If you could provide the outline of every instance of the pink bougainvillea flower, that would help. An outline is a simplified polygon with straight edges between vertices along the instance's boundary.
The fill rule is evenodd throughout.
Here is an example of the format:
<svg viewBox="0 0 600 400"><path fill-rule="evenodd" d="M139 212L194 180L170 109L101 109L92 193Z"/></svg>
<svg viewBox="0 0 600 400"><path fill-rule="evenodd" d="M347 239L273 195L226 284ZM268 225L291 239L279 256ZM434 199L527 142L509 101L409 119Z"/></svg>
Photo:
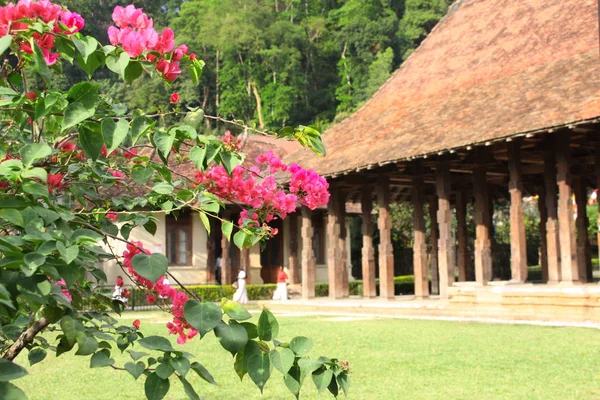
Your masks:
<svg viewBox="0 0 600 400"><path fill-rule="evenodd" d="M139 330L140 326L140 321L141 320L137 319L136 320L132 322L134 323L132 325L134 326L136 330Z"/></svg>
<svg viewBox="0 0 600 400"><path fill-rule="evenodd" d="M137 149L135 148L130 148L128 149L123 151L123 156L128 159L132 159L137 157L138 155Z"/></svg>
<svg viewBox="0 0 600 400"><path fill-rule="evenodd" d="M67 141L60 146L60 149L64 152L68 153L76 150L76 145L73 143L69 141Z"/></svg>
<svg viewBox="0 0 600 400"><path fill-rule="evenodd" d="M158 37L157 43L153 46L153 50L157 51L162 55L172 51L174 47L174 32L169 28L164 28L162 32Z"/></svg>
<svg viewBox="0 0 600 400"><path fill-rule="evenodd" d="M181 74L181 70L179 68L179 63L175 61L171 62L161 59L157 64L156 69L163 74L164 78L168 81L172 81L176 79L179 74Z"/></svg>
<svg viewBox="0 0 600 400"><path fill-rule="evenodd" d="M179 61L179 60L184 57L182 56L188 53L188 47L184 44L183 44L179 46L173 51L172 60L175 61Z"/></svg>
<svg viewBox="0 0 600 400"><path fill-rule="evenodd" d="M61 173L51 174L53 173L48 173L47 178L48 189L50 193L53 193L55 189L61 189L65 187L63 180L63 176Z"/></svg>
<svg viewBox="0 0 600 400"><path fill-rule="evenodd" d="M151 294L147 294L146 297L147 303L151 305L151 304L155 304L157 300L156 296Z"/></svg>
<svg viewBox="0 0 600 400"><path fill-rule="evenodd" d="M29 91L25 94L27 98L28 99L32 101L35 101L37 98L37 93L33 91Z"/></svg>
<svg viewBox="0 0 600 400"><path fill-rule="evenodd" d="M178 93L173 93L170 98L170 103L178 103L180 99L180 97Z"/></svg>
<svg viewBox="0 0 600 400"><path fill-rule="evenodd" d="M105 218L112 221L116 221L118 218L117 214L114 212L108 212L107 214L106 212Z"/></svg>

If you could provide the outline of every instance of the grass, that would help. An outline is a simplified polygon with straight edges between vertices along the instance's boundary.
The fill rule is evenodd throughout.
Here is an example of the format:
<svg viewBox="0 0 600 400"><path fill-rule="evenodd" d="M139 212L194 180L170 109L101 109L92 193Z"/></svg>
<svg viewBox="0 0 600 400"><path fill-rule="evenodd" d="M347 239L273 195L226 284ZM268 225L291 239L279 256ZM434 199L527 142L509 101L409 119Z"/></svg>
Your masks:
<svg viewBox="0 0 600 400"><path fill-rule="evenodd" d="M280 321L280 338L289 339L294 335L304 335L313 338L312 356L325 355L349 360L352 372L349 399L591 399L600 398L600 345L600 331L595 329L499 325L437 321L381 319L359 320L321 316L307 317L282 317ZM30 375L15 382L33 399L143 399L143 377L137 383L128 373L107 368L89 370L89 358L65 354L57 359L53 356L29 369ZM190 341L184 349L195 354L199 361L211 371L220 386L212 386L192 375L187 376L204 399L294 399L285 387L278 372L274 371L263 396L247 377L241 383L233 370L231 355L221 348L212 334L203 339ZM131 323L135 317L142 321L142 331L147 335L164 333L166 317L156 312L124 314L123 323ZM311 399L333 398L327 394L318 395L312 381L306 380L300 398ZM172 381L172 389L167 399L186 399L180 383ZM17 361L27 366L26 354L21 354ZM122 365L127 358L117 355L116 360Z"/></svg>

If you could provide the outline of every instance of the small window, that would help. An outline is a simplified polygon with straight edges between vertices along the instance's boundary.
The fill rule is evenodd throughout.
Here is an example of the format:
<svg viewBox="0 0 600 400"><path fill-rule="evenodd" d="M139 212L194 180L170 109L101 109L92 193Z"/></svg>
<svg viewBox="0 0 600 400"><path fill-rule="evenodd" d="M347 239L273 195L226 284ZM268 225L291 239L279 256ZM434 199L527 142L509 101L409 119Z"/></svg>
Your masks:
<svg viewBox="0 0 600 400"><path fill-rule="evenodd" d="M169 265L192 265L192 221L190 213L182 213L176 218L171 215L166 215L166 248Z"/></svg>
<svg viewBox="0 0 600 400"><path fill-rule="evenodd" d="M325 264L325 235L324 218L323 214L317 214L312 218L313 228L313 247L316 260L316 264L320 265Z"/></svg>

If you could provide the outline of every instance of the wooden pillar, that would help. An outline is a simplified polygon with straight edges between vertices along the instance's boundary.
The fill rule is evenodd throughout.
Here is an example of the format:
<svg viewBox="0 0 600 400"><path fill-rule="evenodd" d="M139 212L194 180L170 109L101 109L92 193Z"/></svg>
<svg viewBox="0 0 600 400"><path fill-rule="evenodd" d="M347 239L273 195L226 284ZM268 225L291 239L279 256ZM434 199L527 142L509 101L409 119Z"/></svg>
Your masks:
<svg viewBox="0 0 600 400"><path fill-rule="evenodd" d="M298 228L298 213L294 213L289 216L289 243L290 247L289 264L289 284L296 284L300 283L300 278L298 268Z"/></svg>
<svg viewBox="0 0 600 400"><path fill-rule="evenodd" d="M547 214L546 221L546 249L548 269L548 284L556 284L561 280L560 259L560 244L559 239L558 216L557 193L558 191L556 177L556 160L553 140L549 140L550 146L545 150L544 157L544 188L545 196L544 200Z"/></svg>
<svg viewBox="0 0 600 400"><path fill-rule="evenodd" d="M526 282L528 273L527 264L527 252L523 198L523 185L521 172L520 153L520 141L514 140L508 143L508 166L510 178L509 187L511 203L510 210L510 231L511 253L511 281L516 282Z"/></svg>
<svg viewBox="0 0 600 400"><path fill-rule="evenodd" d="M328 246L328 270L329 292L329 297L333 299L343 298L341 262L341 250L339 244L339 240L341 233L340 207L339 190L335 187L330 187L330 198L328 204L328 222L327 226Z"/></svg>
<svg viewBox="0 0 600 400"><path fill-rule="evenodd" d="M467 226L466 219L467 205L465 192L463 190L459 190L456 195L456 207L457 229L458 252L457 257L459 277L459 281L463 282L467 281L467 266L468 262L467 239Z"/></svg>
<svg viewBox="0 0 600 400"><path fill-rule="evenodd" d="M429 296L429 282L427 270L427 255L426 230L423 207L424 203L423 184L422 176L419 171L413 178L412 194L411 198L413 207L413 229L414 233L413 250L414 291L416 298L422 298Z"/></svg>
<svg viewBox="0 0 600 400"><path fill-rule="evenodd" d="M475 280L485 286L492 278L492 256L491 233L489 221L488 221L490 212L489 207L490 203L489 199L488 186L486 180L486 170L484 166L478 164L473 171L473 183L475 199L474 216L476 227L475 252Z"/></svg>
<svg viewBox="0 0 600 400"><path fill-rule="evenodd" d="M375 254L373 244L372 200L372 188L368 187L364 187L362 190L361 206L362 216L362 238L363 242L362 251L362 266L363 288L363 298L372 298L376 297L375 261Z"/></svg>
<svg viewBox="0 0 600 400"><path fill-rule="evenodd" d="M339 269L341 276L341 285L342 297L349 297L349 280L348 271L349 257L346 238L347 238L346 219L346 194L340 191L339 196L338 219L340 226L340 233L338 239L339 259L338 261L340 265Z"/></svg>
<svg viewBox="0 0 600 400"><path fill-rule="evenodd" d="M450 172L447 163L443 162L437 162L436 171L436 188L438 199L438 224L439 230L438 251L439 255L438 259L439 267L439 290L441 298L448 298L448 288L453 285L455 278L455 269L454 242L452 236L452 214L450 202L450 193L451 183Z"/></svg>
<svg viewBox="0 0 600 400"><path fill-rule="evenodd" d="M215 268L216 266L216 247L218 243L218 238L217 234L222 231L220 225L214 218L209 218L210 228L210 233L207 237L207 254L206 277L206 282L209 284L216 284Z"/></svg>
<svg viewBox="0 0 600 400"><path fill-rule="evenodd" d="M576 249L576 243L575 224L572 203L572 180L570 168L571 157L570 150L570 139L567 132L559 132L556 137L557 184L559 193L558 204L559 239L560 243L561 267L561 278L563 282L575 282L579 281L579 276Z"/></svg>
<svg viewBox="0 0 600 400"><path fill-rule="evenodd" d="M312 223L311 214L308 208L303 207L301 213L301 229L302 251L301 263L302 283L302 299L311 299L315 297L316 267L316 261L313 246L313 237L314 233Z"/></svg>
<svg viewBox="0 0 600 400"><path fill-rule="evenodd" d="M574 180L574 187L577 211L576 226L576 233L577 261L579 278L581 282L587 282L592 281L591 248L590 249L587 231L588 231L589 222L586 211L587 203L587 188L583 180L579 175Z"/></svg>
<svg viewBox="0 0 600 400"><path fill-rule="evenodd" d="M394 285L394 265L393 250L391 234L392 221L389 209L390 199L390 192L387 179L382 179L377 186L377 199L379 207L379 212L378 225L380 237L379 252L379 273L380 297L390 299L395 298Z"/></svg>
<svg viewBox="0 0 600 400"><path fill-rule="evenodd" d="M240 263L241 267L246 273L246 284L251 284L252 282L251 272L250 257L250 249L248 248L243 248L241 251L241 258Z"/></svg>
<svg viewBox="0 0 600 400"><path fill-rule="evenodd" d="M539 253L541 270L542 276L542 280L544 283L548 282L548 265L547 242L547 233L546 226L548 215L546 206L545 201L546 194L544 184L540 188L538 198L538 207L540 219L539 225L540 243L540 251Z"/></svg>
<svg viewBox="0 0 600 400"><path fill-rule="evenodd" d="M232 284L233 280L232 261L230 256L230 252L231 242L227 239L226 235L222 235L221 244L222 249L221 262L221 284L226 286ZM230 214L226 211L222 217L226 220L230 220Z"/></svg>
<svg viewBox="0 0 600 400"><path fill-rule="evenodd" d="M430 262L431 288L431 294L438 295L439 293L439 276L438 247L439 233L437 216L438 206L438 201L435 195L431 200L429 205L430 223L430 233L431 243Z"/></svg>
<svg viewBox="0 0 600 400"><path fill-rule="evenodd" d="M600 142L595 145L594 157L595 155L595 166L596 184L596 188L600 190ZM598 211L596 224L597 234L597 241L599 253L598 255L600 258L600 199L597 199L597 209ZM600 195L600 192L597 194Z"/></svg>

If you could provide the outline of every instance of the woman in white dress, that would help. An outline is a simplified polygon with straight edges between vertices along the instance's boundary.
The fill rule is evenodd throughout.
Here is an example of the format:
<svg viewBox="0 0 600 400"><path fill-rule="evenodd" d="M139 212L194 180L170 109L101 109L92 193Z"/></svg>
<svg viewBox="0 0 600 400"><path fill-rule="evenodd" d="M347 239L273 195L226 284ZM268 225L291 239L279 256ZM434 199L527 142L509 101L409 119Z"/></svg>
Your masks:
<svg viewBox="0 0 600 400"><path fill-rule="evenodd" d="M248 304L248 297L246 287L246 272L240 268L237 279L237 289L233 296L233 300L241 304Z"/></svg>

